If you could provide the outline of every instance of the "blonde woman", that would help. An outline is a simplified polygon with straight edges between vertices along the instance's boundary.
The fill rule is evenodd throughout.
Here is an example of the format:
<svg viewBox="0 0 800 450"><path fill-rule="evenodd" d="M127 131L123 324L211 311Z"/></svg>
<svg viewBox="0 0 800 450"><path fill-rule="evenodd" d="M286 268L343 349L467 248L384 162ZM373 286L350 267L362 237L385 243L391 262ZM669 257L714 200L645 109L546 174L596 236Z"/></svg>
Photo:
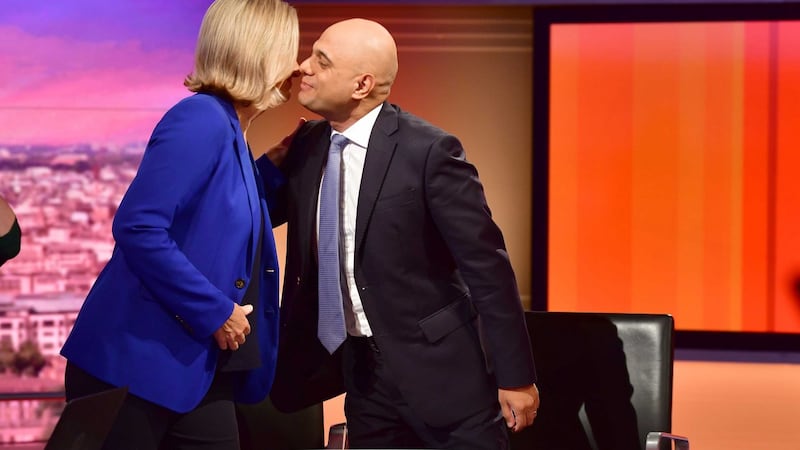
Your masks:
<svg viewBox="0 0 800 450"><path fill-rule="evenodd" d="M183 83L194 93L173 106L155 127L138 170L117 211L112 229L116 244L113 255L90 292L61 354L68 359L65 381L67 400L118 386L128 386L129 393L104 448L111 449L239 449L234 401L258 402L268 394L274 375L278 327L278 265L263 181L253 163L244 137L250 124L258 114L287 100L290 79L297 69L298 29L296 10L281 0L216 0L207 10L199 32L194 70Z"/></svg>

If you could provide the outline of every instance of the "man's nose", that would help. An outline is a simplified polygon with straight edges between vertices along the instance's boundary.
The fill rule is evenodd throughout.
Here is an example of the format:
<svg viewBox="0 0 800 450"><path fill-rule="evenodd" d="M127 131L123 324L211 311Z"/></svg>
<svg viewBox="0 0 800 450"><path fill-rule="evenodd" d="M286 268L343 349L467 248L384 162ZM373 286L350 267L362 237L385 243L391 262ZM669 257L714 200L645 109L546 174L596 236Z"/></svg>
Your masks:
<svg viewBox="0 0 800 450"><path fill-rule="evenodd" d="M298 68L301 75L302 74L307 75L311 74L311 69L310 58L307 58L301 62Z"/></svg>

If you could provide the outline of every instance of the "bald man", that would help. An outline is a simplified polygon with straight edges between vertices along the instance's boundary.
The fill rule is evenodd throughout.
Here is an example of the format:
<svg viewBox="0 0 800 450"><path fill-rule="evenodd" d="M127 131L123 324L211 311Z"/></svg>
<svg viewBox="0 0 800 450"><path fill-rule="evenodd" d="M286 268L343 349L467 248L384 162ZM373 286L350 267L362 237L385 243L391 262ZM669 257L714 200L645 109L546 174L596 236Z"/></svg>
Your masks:
<svg viewBox="0 0 800 450"><path fill-rule="evenodd" d="M396 44L387 30L376 22L353 18L328 27L314 44L311 55L300 64L301 79L298 102L326 119L300 125L287 151L258 159L260 170L280 176L270 159L281 162L280 171L288 181L275 197L285 202L272 220L288 221L287 255L281 314L281 335L276 380L270 397L279 409L291 411L346 392L345 411L351 448L429 448L501 450L508 447L508 429L517 431L533 423L539 403L534 364L515 278L499 228L492 220L475 167L467 161L459 139L386 101L398 70ZM318 337L318 227L320 186L331 140L339 133L348 139L341 156L340 259L346 338L339 347L325 348Z"/></svg>
<svg viewBox="0 0 800 450"><path fill-rule="evenodd" d="M11 207L4 198L0 195L0 266L10 259L16 256L20 252L21 235L21 231L15 215Z"/></svg>

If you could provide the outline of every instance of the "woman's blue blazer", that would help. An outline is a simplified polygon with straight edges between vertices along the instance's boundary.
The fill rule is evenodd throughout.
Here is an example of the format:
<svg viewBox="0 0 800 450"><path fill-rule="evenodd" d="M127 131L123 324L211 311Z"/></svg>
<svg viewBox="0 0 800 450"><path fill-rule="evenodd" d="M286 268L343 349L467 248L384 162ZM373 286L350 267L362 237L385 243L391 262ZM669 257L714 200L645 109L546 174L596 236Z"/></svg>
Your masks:
<svg viewBox="0 0 800 450"><path fill-rule="evenodd" d="M131 393L180 413L196 408L213 380L219 349L212 334L229 318L235 303L240 303L250 281L254 257L260 257L260 291L254 313L247 317L255 326L262 364L260 368L242 373L237 383L236 401L259 402L268 394L274 376L278 331L278 263L268 210L269 199L263 198L236 112L230 102L210 94L195 94L179 102L167 112L154 130L138 170L115 215L112 231L116 242L112 256L94 284L60 353L69 361L99 379L117 386L128 386ZM264 228L262 248L255 248L263 219ZM282 183L278 178L264 182Z"/></svg>

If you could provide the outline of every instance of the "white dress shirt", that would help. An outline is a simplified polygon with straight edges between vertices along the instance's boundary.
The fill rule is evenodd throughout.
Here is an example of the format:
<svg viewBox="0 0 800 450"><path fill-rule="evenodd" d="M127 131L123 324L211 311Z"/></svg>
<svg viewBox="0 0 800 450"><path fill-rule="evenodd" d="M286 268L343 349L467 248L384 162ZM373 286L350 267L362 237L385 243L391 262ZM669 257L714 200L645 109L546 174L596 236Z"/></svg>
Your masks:
<svg viewBox="0 0 800 450"><path fill-rule="evenodd" d="M343 288L343 299L345 320L348 333L355 336L371 336L372 334L356 285L354 273L355 233L358 198L367 150L371 132L383 105L379 105L352 125L342 133L349 141L342 151L342 170L341 177L343 184L341 199L341 219L340 226L342 257L342 267L346 284ZM318 200L317 215L317 224L319 224L319 202ZM339 133L333 130L332 136Z"/></svg>

